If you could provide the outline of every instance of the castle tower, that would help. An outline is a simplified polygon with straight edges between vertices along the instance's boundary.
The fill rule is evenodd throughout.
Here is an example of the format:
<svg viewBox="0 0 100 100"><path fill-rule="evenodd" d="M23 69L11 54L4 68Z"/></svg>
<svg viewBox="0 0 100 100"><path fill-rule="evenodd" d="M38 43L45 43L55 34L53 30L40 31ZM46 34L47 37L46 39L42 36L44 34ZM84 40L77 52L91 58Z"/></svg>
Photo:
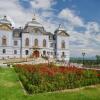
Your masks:
<svg viewBox="0 0 100 100"><path fill-rule="evenodd" d="M68 62L69 60L69 35L66 31L63 25L60 24L58 28L56 30L54 36L55 36L56 46L55 45L56 59L59 60L63 60Z"/></svg>

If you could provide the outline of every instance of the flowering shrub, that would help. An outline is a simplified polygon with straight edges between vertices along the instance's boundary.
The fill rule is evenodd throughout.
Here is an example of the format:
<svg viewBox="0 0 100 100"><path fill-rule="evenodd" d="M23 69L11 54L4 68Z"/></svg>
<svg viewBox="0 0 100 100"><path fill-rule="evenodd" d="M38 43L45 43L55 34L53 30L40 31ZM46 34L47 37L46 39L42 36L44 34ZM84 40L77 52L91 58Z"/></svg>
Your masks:
<svg viewBox="0 0 100 100"><path fill-rule="evenodd" d="M30 64L26 65L27 64L23 65L17 64L15 67L16 72L17 72L22 83L24 87L28 92L29 93L39 93L53 91L61 90L69 88L74 88L84 86L95 84L99 83L100 77L99 79L100 75L97 71L92 70L88 70L77 68L73 66L68 66L64 67L62 66L58 67L54 65L52 66L47 64L31 65Z"/></svg>

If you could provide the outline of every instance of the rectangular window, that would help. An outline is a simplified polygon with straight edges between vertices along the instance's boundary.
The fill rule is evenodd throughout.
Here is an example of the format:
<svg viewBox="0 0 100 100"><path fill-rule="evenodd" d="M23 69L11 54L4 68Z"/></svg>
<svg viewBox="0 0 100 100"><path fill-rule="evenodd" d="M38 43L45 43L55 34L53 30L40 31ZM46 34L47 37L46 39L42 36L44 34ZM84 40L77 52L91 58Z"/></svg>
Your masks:
<svg viewBox="0 0 100 100"><path fill-rule="evenodd" d="M29 53L29 51L27 50L25 50L25 54L28 55Z"/></svg>
<svg viewBox="0 0 100 100"><path fill-rule="evenodd" d="M53 55L53 52L51 52L51 55Z"/></svg>
<svg viewBox="0 0 100 100"><path fill-rule="evenodd" d="M18 42L16 41L14 41L14 46L17 46Z"/></svg>
<svg viewBox="0 0 100 100"><path fill-rule="evenodd" d="M50 43L50 47L53 47L53 43Z"/></svg>
<svg viewBox="0 0 100 100"><path fill-rule="evenodd" d="M56 53L55 51L55 55L56 57Z"/></svg>
<svg viewBox="0 0 100 100"><path fill-rule="evenodd" d="M2 53L3 52L4 55L6 53L6 49L3 49Z"/></svg>
<svg viewBox="0 0 100 100"><path fill-rule="evenodd" d="M56 43L54 44L55 48L57 48L57 44Z"/></svg>
<svg viewBox="0 0 100 100"><path fill-rule="evenodd" d="M53 40L53 36L51 35L49 35L49 39L52 40Z"/></svg>
<svg viewBox="0 0 100 100"><path fill-rule="evenodd" d="M17 50L14 50L14 54L17 54Z"/></svg>

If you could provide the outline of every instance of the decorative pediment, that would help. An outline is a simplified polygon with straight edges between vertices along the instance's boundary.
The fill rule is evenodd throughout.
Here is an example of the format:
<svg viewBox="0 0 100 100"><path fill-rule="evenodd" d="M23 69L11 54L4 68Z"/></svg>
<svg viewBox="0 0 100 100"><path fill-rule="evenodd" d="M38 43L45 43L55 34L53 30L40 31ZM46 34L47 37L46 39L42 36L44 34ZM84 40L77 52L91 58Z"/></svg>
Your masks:
<svg viewBox="0 0 100 100"><path fill-rule="evenodd" d="M63 31L61 32L59 32L58 35L65 36L69 36L69 34Z"/></svg>
<svg viewBox="0 0 100 100"><path fill-rule="evenodd" d="M40 34L45 35L46 32L41 30L37 28L35 28L31 31L35 34Z"/></svg>
<svg viewBox="0 0 100 100"><path fill-rule="evenodd" d="M10 30L12 30L11 27L10 27L7 25L0 25L0 30L12 31Z"/></svg>
<svg viewBox="0 0 100 100"><path fill-rule="evenodd" d="M43 33L37 28L36 28L32 30L32 32L37 33Z"/></svg>
<svg viewBox="0 0 100 100"><path fill-rule="evenodd" d="M26 26L23 31L23 32L34 33L36 35L46 35L47 34L45 30L42 28L32 27Z"/></svg>

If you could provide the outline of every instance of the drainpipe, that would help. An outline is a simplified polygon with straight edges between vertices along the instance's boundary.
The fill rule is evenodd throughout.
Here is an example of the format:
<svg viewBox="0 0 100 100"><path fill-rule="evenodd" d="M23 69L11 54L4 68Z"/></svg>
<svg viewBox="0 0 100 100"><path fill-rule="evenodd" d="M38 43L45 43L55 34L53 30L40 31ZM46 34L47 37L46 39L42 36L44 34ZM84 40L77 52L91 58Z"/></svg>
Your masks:
<svg viewBox="0 0 100 100"><path fill-rule="evenodd" d="M20 33L21 35L21 40L20 38L21 43L20 48L20 58L22 58L22 29Z"/></svg>

